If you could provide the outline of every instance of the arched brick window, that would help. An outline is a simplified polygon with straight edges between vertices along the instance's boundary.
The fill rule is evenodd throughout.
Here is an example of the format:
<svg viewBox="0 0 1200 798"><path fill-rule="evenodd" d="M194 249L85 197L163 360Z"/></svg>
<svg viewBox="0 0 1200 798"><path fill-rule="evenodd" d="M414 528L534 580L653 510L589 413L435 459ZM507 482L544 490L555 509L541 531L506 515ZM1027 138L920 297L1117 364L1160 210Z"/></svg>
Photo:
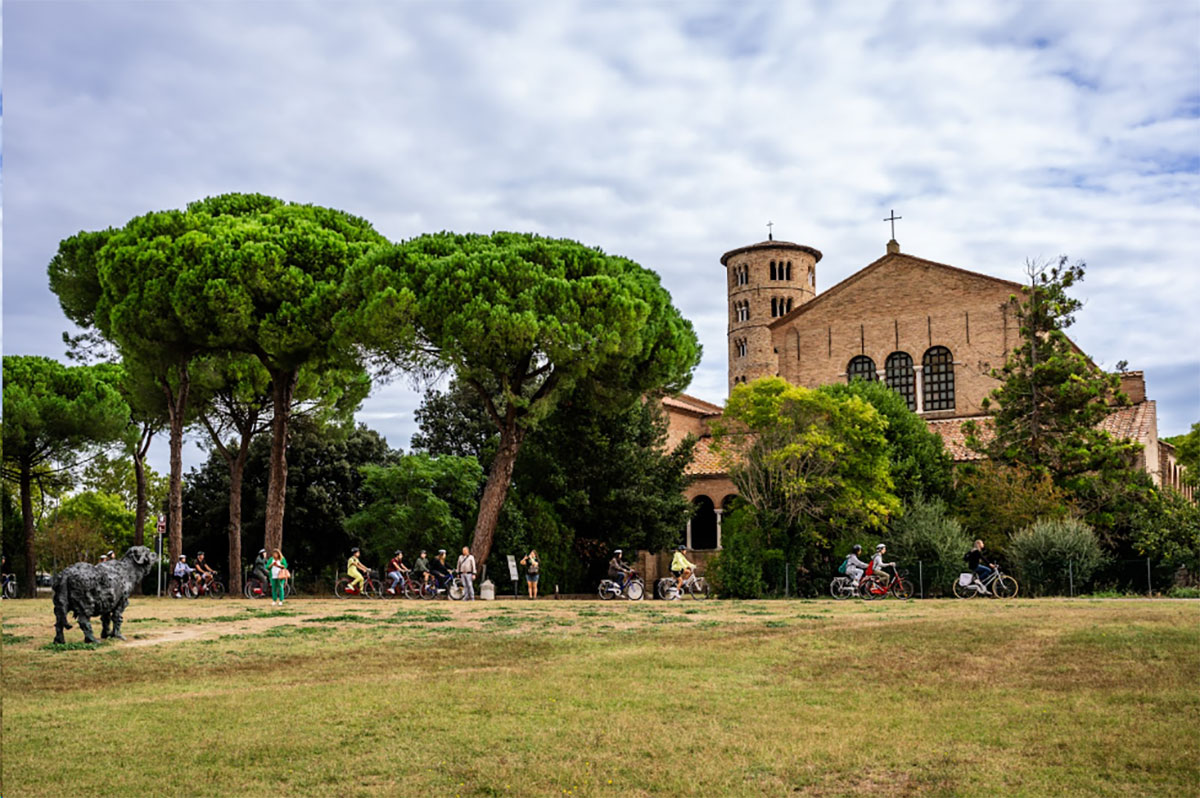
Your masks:
<svg viewBox="0 0 1200 798"><path fill-rule="evenodd" d="M785 272L786 274L785 278L788 282L792 280L792 262L788 261L786 264L786 268Z"/></svg>
<svg viewBox="0 0 1200 798"><path fill-rule="evenodd" d="M793 308L793 299L788 297L786 305L786 312L791 312Z"/></svg>
<svg viewBox="0 0 1200 798"><path fill-rule="evenodd" d="M923 358L923 407L924 411L951 410L955 408L955 392L953 359L950 350L942 346L935 346L927 350Z"/></svg>
<svg viewBox="0 0 1200 798"><path fill-rule="evenodd" d="M856 379L867 381L875 381L877 378L874 361L869 357L861 355L853 358L848 365L847 370L847 381L851 382Z"/></svg>
<svg viewBox="0 0 1200 798"><path fill-rule="evenodd" d="M770 280L777 280L777 275L776 262L771 260L770 265Z"/></svg>
<svg viewBox="0 0 1200 798"><path fill-rule="evenodd" d="M915 384L915 375L912 358L908 353L897 351L889 355L885 362L885 384L904 398L910 410L916 411Z"/></svg>

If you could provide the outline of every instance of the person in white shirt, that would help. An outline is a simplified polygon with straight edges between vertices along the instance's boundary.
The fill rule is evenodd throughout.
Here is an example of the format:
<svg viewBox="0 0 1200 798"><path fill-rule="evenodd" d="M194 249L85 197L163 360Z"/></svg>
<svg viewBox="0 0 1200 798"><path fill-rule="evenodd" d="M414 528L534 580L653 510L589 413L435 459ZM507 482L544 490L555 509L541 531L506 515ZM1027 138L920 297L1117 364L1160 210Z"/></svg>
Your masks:
<svg viewBox="0 0 1200 798"><path fill-rule="evenodd" d="M883 562L883 556L886 552L886 545L881 543L876 546L875 553L871 562L871 571L873 575L879 576L885 587L889 583L891 576L883 569L886 567L896 567L896 562Z"/></svg>
<svg viewBox="0 0 1200 798"><path fill-rule="evenodd" d="M858 555L862 550L861 545L853 545L852 551L847 557L845 571L846 575L851 577L852 581L852 585L856 590L868 564L868 563L859 559Z"/></svg>
<svg viewBox="0 0 1200 798"><path fill-rule="evenodd" d="M474 557L471 553L469 547L464 546L462 550L462 555L458 558L456 570L460 573L464 587L464 600L474 600L475 597L473 583L476 571L476 562Z"/></svg>
<svg viewBox="0 0 1200 798"><path fill-rule="evenodd" d="M175 597L181 596L183 586L189 576L193 570L186 562L186 555L180 554L174 569L173 573L176 582Z"/></svg>

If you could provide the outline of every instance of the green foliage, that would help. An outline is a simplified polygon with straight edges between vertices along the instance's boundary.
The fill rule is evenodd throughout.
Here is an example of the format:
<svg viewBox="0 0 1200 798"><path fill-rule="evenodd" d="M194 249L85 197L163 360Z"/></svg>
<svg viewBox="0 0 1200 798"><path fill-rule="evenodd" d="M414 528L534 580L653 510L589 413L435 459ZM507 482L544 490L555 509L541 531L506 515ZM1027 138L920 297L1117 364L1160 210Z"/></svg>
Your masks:
<svg viewBox="0 0 1200 798"><path fill-rule="evenodd" d="M1194 574L1200 569L1200 506L1173 490L1155 491L1153 499L1137 508L1133 520L1132 545L1137 554L1153 558L1163 566L1171 568L1184 567Z"/></svg>
<svg viewBox="0 0 1200 798"><path fill-rule="evenodd" d="M597 399L623 403L645 393L683 389L700 358L700 347L690 323L679 314L654 273L633 262L575 242L511 233L496 233L490 236L444 233L420 237L362 259L351 272L361 310L353 331L387 364L431 373L450 367L461 382L473 389L500 435L500 443L490 468L472 546L486 559L511 478L511 470L525 437L550 415L564 397L583 383Z"/></svg>
<svg viewBox="0 0 1200 798"><path fill-rule="evenodd" d="M1089 525L1077 519L1041 519L1015 534L1009 542L1007 554L1025 590L1031 595L1064 594L1069 591L1069 580L1073 577L1076 591L1089 580L1094 572L1104 563L1105 557L1095 533Z"/></svg>
<svg viewBox="0 0 1200 798"><path fill-rule="evenodd" d="M1066 491L1056 486L1047 474L1037 474L1024 467L985 462L980 464L961 467L955 515L970 538L983 540L988 550L1003 554L1013 534L1041 519L1060 519L1071 514L1072 507Z"/></svg>
<svg viewBox="0 0 1200 798"><path fill-rule="evenodd" d="M364 466L362 491L366 501L365 507L346 521L346 532L379 562L386 562L397 547L403 550L410 566L420 549L432 551L442 547L452 552L468 541L478 491L483 479L482 468L474 457L414 455L401 456L396 464Z"/></svg>
<svg viewBox="0 0 1200 798"><path fill-rule="evenodd" d="M767 587L763 577L763 538L759 523L754 518L754 509L744 505L735 509L724 518L722 526L722 549L709 563L708 576L717 594L724 598L752 599L761 597Z"/></svg>
<svg viewBox="0 0 1200 798"><path fill-rule="evenodd" d="M1138 443L1115 439L1098 425L1118 406L1128 404L1128 398L1120 393L1120 375L1104 373L1073 345L1065 333L1083 303L1069 295L1069 290L1084 277L1083 263L1069 264L1065 256L1052 265L1028 264L1029 283L1020 301L1015 296L1011 302L1019 327L1019 345L991 375L1003 382L984 402L985 409L993 408L994 437L988 439L976 422L965 423L969 446L1000 464L1021 466L1039 477L1045 475L1069 494L1080 511L1093 522L1109 528L1113 522L1111 503L1120 500L1124 484L1137 469Z"/></svg>
<svg viewBox="0 0 1200 798"><path fill-rule="evenodd" d="M888 423L885 432L889 470L897 497L906 501L918 496L949 499L953 494L953 463L943 444L941 437L930 431L924 420L909 408L901 395L880 382L856 380L849 384L838 383L822 386L817 390L841 397L858 396L871 404Z"/></svg>
<svg viewBox="0 0 1200 798"><path fill-rule="evenodd" d="M966 568L961 558L971 545L972 539L951 515L945 502L940 499L927 499L918 495L905 503L903 513L893 520L891 537L888 541L888 556L894 559L901 570L907 572L915 584L918 577L918 568L922 574L927 596L930 592L944 592L957 574Z"/></svg>
<svg viewBox="0 0 1200 798"><path fill-rule="evenodd" d="M831 530L847 527L880 528L899 507L889 474L886 421L865 399L795 386L775 376L735 387L719 422L713 425L714 447L744 500L756 509L755 518L767 533L767 546L781 547L771 536L774 529L790 540L788 555L794 558L808 543L825 543ZM802 543L795 531L804 530L808 540Z"/></svg>
<svg viewBox="0 0 1200 798"><path fill-rule="evenodd" d="M105 453L100 453L85 465L80 478L81 486L96 493L116 496L130 513L136 513L137 485L134 461L127 457L112 457ZM168 494L168 478L147 466L145 473L147 488L147 506L153 511L161 511L165 508Z"/></svg>

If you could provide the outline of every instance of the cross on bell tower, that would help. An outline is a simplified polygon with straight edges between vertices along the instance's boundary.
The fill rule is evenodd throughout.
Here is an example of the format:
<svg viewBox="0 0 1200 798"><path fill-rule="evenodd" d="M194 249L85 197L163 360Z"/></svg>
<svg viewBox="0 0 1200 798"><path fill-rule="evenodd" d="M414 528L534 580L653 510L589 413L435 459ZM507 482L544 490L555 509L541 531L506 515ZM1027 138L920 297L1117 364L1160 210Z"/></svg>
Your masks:
<svg viewBox="0 0 1200 798"><path fill-rule="evenodd" d="M773 222L768 221L767 226L769 230L768 240L773 240Z"/></svg>
<svg viewBox="0 0 1200 798"><path fill-rule="evenodd" d="M894 254L899 253L899 245L895 237L895 221L903 218L895 215L894 208L890 212L890 216L883 220L891 223L891 239L888 241L886 249L889 254Z"/></svg>

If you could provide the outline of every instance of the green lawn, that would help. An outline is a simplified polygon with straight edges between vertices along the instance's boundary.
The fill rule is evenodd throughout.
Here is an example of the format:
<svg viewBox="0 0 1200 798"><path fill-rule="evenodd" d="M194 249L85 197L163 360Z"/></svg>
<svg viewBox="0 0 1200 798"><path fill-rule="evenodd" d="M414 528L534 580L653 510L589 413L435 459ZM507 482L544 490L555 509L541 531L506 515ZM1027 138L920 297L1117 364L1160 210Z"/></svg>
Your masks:
<svg viewBox="0 0 1200 798"><path fill-rule="evenodd" d="M474 603L297 600L278 616L263 602L135 599L124 628L129 641L91 650L50 648L53 618L48 600L3 602L3 796L83 795L480 796L830 796L875 794L901 796L1195 796L1200 785L1200 602L1095 600L1012 601L608 603L567 601Z"/></svg>

